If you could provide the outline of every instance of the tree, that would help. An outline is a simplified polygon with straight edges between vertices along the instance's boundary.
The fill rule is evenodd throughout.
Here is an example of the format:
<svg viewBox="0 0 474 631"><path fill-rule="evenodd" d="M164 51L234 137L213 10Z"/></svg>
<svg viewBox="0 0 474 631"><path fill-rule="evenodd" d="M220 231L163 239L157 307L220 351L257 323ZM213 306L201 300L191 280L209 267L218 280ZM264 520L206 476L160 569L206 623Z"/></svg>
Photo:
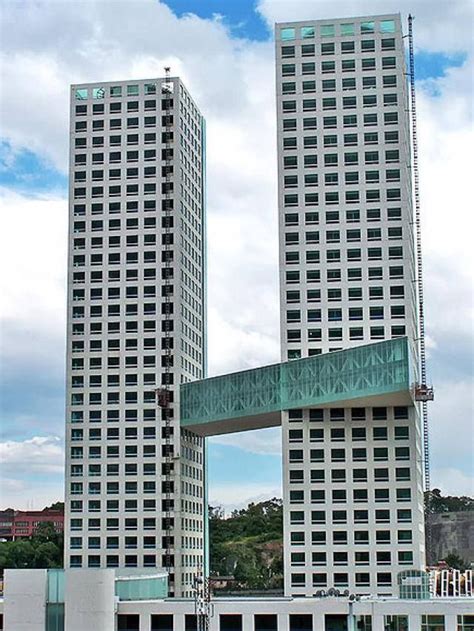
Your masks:
<svg viewBox="0 0 474 631"><path fill-rule="evenodd" d="M34 547L30 541L26 540L19 540L15 541L1 543L0 557L2 561L2 565L0 569L11 568L18 569L29 568L33 567L34 551Z"/></svg>
<svg viewBox="0 0 474 631"><path fill-rule="evenodd" d="M38 568L54 568L61 567L62 563L62 557L61 550L58 546L51 542L45 542L47 543L42 543L37 546L34 552L33 563L33 567Z"/></svg>
<svg viewBox="0 0 474 631"><path fill-rule="evenodd" d="M51 542L58 546L62 545L62 534L57 532L52 522L40 522L36 528L32 538L39 544Z"/></svg>
<svg viewBox="0 0 474 631"><path fill-rule="evenodd" d="M29 539L17 539L16 541L0 542L0 570L14 568L14 569L29 568L58 568L63 566L63 534L55 531L54 525L50 522L45 522L39 524L33 536Z"/></svg>
<svg viewBox="0 0 474 631"><path fill-rule="evenodd" d="M455 569L462 571L468 569L469 565L466 561L461 558L457 553L451 552L446 556L444 560L450 568Z"/></svg>
<svg viewBox="0 0 474 631"><path fill-rule="evenodd" d="M280 589L282 584L282 553L283 521L282 500L275 498L262 502L249 504L246 509L234 510L227 519L220 507L209 507L210 525L210 543L211 573L218 576L233 575L239 585L231 588L262 590L267 589Z"/></svg>
<svg viewBox="0 0 474 631"><path fill-rule="evenodd" d="M442 496L440 489L435 488L430 491L425 492L425 509L427 513L459 512L464 511L474 511L474 498L466 496Z"/></svg>
<svg viewBox="0 0 474 631"><path fill-rule="evenodd" d="M49 506L46 507L42 510L55 510L64 512L64 502L58 501Z"/></svg>

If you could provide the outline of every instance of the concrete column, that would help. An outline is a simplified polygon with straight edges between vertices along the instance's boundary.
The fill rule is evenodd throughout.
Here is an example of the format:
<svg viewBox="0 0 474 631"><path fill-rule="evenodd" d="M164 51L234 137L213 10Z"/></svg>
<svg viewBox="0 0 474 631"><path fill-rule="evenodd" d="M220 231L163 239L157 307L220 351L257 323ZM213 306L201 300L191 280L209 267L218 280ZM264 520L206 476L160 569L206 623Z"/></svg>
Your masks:
<svg viewBox="0 0 474 631"><path fill-rule="evenodd" d="M214 615L210 618L209 631L219 631L219 615L216 610L215 612L214 610Z"/></svg>
<svg viewBox="0 0 474 631"><path fill-rule="evenodd" d="M385 616L382 614L372 614L372 631L384 631L384 620Z"/></svg>
<svg viewBox="0 0 474 631"><path fill-rule="evenodd" d="M145 611L140 613L139 626L139 630L142 631L150 631L151 627L151 615L149 612ZM184 629L184 624L183 627Z"/></svg>
<svg viewBox="0 0 474 631"><path fill-rule="evenodd" d="M44 631L46 615L47 580L47 569L29 569L25 570L17 569L6 570L5 571L4 602L4 631Z"/></svg>
<svg viewBox="0 0 474 631"><path fill-rule="evenodd" d="M445 631L457 631L457 614L445 614Z"/></svg>
<svg viewBox="0 0 474 631"><path fill-rule="evenodd" d="M420 631L421 629L421 614L410 614L409 613L408 618L409 631Z"/></svg>
<svg viewBox="0 0 474 631"><path fill-rule="evenodd" d="M115 571L110 569L99 569L95 570L83 569L70 569L66 571L65 584L65 628L69 631L84 631L88 629L100 629L100 631L115 631Z"/></svg>
<svg viewBox="0 0 474 631"><path fill-rule="evenodd" d="M319 613L313 613L313 627L314 631L325 631L325 613L321 613L317 612Z"/></svg>
<svg viewBox="0 0 474 631"><path fill-rule="evenodd" d="M283 613L279 613L277 618L278 622L278 630L281 631L289 631L289 617L287 613L281 614Z"/></svg>

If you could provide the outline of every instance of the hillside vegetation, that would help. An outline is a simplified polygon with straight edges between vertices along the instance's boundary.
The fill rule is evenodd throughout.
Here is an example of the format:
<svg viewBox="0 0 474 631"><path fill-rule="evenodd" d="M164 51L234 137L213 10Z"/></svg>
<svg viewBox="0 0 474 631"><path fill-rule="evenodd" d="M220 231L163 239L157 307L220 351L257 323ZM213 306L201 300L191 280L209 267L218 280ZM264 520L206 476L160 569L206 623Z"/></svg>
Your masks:
<svg viewBox="0 0 474 631"><path fill-rule="evenodd" d="M260 590L281 589L283 577L283 561L282 557L283 537L283 520L282 501L275 498L255 504L251 504L245 509L233 511L230 517L225 518L221 509L211 507L209 512L211 576L234 577L234 581L229 587L232 591L242 589Z"/></svg>

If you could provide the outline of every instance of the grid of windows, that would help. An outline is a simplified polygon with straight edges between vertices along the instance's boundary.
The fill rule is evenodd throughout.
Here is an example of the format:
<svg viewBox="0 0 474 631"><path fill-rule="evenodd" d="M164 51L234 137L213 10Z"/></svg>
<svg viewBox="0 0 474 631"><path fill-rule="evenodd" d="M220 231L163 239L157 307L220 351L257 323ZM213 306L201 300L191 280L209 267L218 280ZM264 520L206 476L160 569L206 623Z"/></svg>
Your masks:
<svg viewBox="0 0 474 631"><path fill-rule="evenodd" d="M416 307L412 220L409 128L404 47L399 16L276 25L280 245L282 265L280 275L282 360L289 360L401 336L416 340ZM396 593L396 572L423 564L419 422L415 409L405 410L403 420L395 407L366 409L297 410L283 415L285 498L285 588L287 595L313 595L320 588L347 587L357 593Z"/></svg>
<svg viewBox="0 0 474 631"><path fill-rule="evenodd" d="M295 44L287 46L283 26L277 33L278 93L281 237L284 244L283 301L290 293L292 303L300 306L287 315L283 345L287 359L338 349L366 341L409 335L414 337L415 324L412 283L414 277L409 173L408 134L403 49L398 27L393 31L383 30L381 21L374 21L374 31L361 30L362 22L353 22L352 41L340 24L314 26L313 38L302 37L304 26L293 27ZM312 329L309 293L316 290L322 310L321 327ZM329 25L340 38L333 41L320 29ZM306 98L307 92L314 92L314 97ZM331 307L339 307L337 316ZM372 39L364 38L370 31ZM314 38L315 44L305 43Z"/></svg>
<svg viewBox="0 0 474 631"><path fill-rule="evenodd" d="M67 564L74 567L162 567L164 550L170 550L177 575L172 575L172 592L190 595L193 569L201 563L203 542L203 439L180 429L177 416L178 392L173 393L174 418L169 428L162 421L162 412L155 403L155 388L165 386L172 390L181 382L202 377L204 368L203 291L203 119L179 79L72 87L71 102L69 302L68 306L67 497ZM169 453L181 453L179 468L169 464ZM179 509L179 517L167 517L169 507Z"/></svg>
<svg viewBox="0 0 474 631"><path fill-rule="evenodd" d="M409 407L390 408L333 408L321 410L290 410L284 441L289 445L286 487L288 491L288 513L285 517L290 534L290 557L291 587L306 588L308 581L318 587L381 588L391 587L395 584L397 571L414 563L413 545L420 513L419 499L413 488L412 470L407 462L417 449ZM314 569L323 567L326 572L317 571L316 581ZM356 567L356 573L352 578L349 571Z"/></svg>

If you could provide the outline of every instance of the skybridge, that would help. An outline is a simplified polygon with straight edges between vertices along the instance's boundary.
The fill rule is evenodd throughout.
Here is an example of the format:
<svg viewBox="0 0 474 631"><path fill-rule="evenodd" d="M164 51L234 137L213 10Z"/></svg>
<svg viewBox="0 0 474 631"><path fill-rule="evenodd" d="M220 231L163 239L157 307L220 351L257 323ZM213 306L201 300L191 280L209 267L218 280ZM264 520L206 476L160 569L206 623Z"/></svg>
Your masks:
<svg viewBox="0 0 474 631"><path fill-rule="evenodd" d="M203 436L208 436L276 426L281 425L281 411L301 408L382 406L412 405L410 355L408 339L404 337L377 343L214 377L183 384L180 389L180 418L181 426Z"/></svg>

